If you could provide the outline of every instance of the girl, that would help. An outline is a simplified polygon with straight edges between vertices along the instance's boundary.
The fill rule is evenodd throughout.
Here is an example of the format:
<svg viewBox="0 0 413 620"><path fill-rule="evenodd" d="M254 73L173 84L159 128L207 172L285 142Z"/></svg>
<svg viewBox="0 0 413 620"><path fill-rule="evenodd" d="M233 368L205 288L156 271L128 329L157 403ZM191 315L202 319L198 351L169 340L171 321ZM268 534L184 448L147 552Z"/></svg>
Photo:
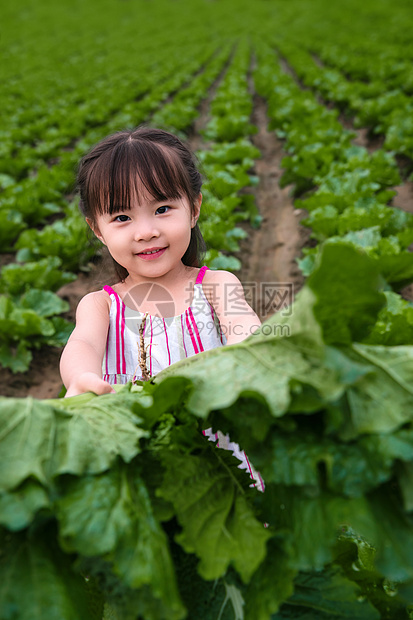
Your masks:
<svg viewBox="0 0 413 620"><path fill-rule="evenodd" d="M79 303L76 316L76 326L63 352L60 366L62 379L70 396L89 391L100 394L114 391L111 385L137 379L147 379L174 362L212 348L242 341L260 325L259 319L246 302L240 282L232 273L200 267L200 256L206 247L197 224L201 206L201 176L187 147L175 136L165 131L141 127L131 131L121 131L102 140L81 161L78 173L78 186L80 193L80 208L93 232L106 247L114 260L119 282L87 295Z"/></svg>
<svg viewBox="0 0 413 620"><path fill-rule="evenodd" d="M88 391L100 394L114 391L111 385L137 379L145 380L176 361L219 346L241 342L260 325L259 319L246 302L239 280L231 273L224 271L212 271L200 266L200 257L205 245L197 224L201 206L201 178L190 152L178 138L164 131L142 127L132 131L122 131L106 138L92 149L81 161L78 173L81 210L94 233L107 247L114 261L119 281L96 292L86 295L79 304L76 316L76 326L62 354L60 370L69 397ZM241 461L240 468L248 470L258 489L263 490L262 478L253 469L244 452L220 432L213 434L210 428L203 433L222 448L229 450Z"/></svg>

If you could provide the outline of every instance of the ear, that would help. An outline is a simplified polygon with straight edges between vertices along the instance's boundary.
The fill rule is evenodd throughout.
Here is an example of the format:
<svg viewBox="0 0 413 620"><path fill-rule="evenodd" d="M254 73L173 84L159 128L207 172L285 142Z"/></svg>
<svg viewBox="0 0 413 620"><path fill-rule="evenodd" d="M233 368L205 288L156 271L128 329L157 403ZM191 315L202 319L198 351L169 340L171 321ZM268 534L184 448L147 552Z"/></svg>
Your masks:
<svg viewBox="0 0 413 620"><path fill-rule="evenodd" d="M88 218L85 218L87 223L95 235L102 243L106 245L104 239L95 223L94 223L92 219Z"/></svg>
<svg viewBox="0 0 413 620"><path fill-rule="evenodd" d="M191 222L191 227L194 228L198 220L200 213L201 206L202 202L202 194L200 193L196 201L195 201Z"/></svg>

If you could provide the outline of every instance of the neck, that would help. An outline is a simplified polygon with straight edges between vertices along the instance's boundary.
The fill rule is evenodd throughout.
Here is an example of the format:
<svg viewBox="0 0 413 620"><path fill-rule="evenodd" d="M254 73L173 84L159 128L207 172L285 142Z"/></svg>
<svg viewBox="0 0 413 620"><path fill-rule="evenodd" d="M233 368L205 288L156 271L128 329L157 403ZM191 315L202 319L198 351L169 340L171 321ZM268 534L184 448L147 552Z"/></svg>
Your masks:
<svg viewBox="0 0 413 620"><path fill-rule="evenodd" d="M160 277L145 278L129 275L123 283L115 286L115 290L119 293L126 306L132 308L138 308L142 312L148 312L151 316L172 317L182 314L192 302L196 277L198 272L197 268L182 265L182 267L177 268Z"/></svg>
<svg viewBox="0 0 413 620"><path fill-rule="evenodd" d="M181 263L174 268L174 269L159 277L149 277L133 274L134 273L128 275L124 282L125 287L129 288L136 285L146 283L156 283L163 286L168 289L172 289L176 286L189 279L193 273L193 267L189 267Z"/></svg>

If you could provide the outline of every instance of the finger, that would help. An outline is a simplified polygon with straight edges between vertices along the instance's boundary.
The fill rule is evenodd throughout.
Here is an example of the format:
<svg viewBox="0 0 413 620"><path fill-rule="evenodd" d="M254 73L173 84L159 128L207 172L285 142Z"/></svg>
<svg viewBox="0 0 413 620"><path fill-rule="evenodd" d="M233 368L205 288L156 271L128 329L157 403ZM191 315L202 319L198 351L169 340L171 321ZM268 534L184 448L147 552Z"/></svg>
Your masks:
<svg viewBox="0 0 413 620"><path fill-rule="evenodd" d="M74 396L88 392L91 392L98 395L109 393L115 393L115 391L110 384L102 379L97 375L93 373L84 373L71 385L69 387L66 393L65 397L69 397Z"/></svg>
<svg viewBox="0 0 413 620"><path fill-rule="evenodd" d="M102 386L102 391L99 392L99 394L110 393L116 393L115 389L108 383L104 381L103 382L104 386Z"/></svg>
<svg viewBox="0 0 413 620"><path fill-rule="evenodd" d="M88 383L88 390L98 395L100 395L108 393L115 393L115 391L109 383L99 378L96 378L96 379Z"/></svg>

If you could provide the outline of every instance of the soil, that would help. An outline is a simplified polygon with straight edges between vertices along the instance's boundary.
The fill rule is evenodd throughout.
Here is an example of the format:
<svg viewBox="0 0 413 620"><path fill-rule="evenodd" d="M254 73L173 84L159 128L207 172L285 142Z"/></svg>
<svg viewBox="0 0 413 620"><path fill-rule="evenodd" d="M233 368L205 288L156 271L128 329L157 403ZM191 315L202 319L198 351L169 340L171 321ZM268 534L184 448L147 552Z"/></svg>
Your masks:
<svg viewBox="0 0 413 620"><path fill-rule="evenodd" d="M300 225L300 220L307 215L304 210L294 208L292 198L292 187L288 186L282 189L279 184L282 173L280 163L285 153L281 142L273 132L268 131L268 121L265 101L255 94L252 121L258 128L258 133L253 136L252 141L262 154L262 158L256 161L255 173L260 179L255 192L256 202L262 220L260 228L254 229L250 226L243 226L249 236L241 242L241 250L236 256L241 260L242 268L239 275L247 294L250 304L263 321L280 309L280 304L291 303L295 295L302 286L304 279L298 268L296 261L309 238L309 230Z"/></svg>
<svg viewBox="0 0 413 620"><path fill-rule="evenodd" d="M408 212L413 213L413 182L408 181L403 184L394 188L397 194L392 201L392 205L401 209Z"/></svg>

